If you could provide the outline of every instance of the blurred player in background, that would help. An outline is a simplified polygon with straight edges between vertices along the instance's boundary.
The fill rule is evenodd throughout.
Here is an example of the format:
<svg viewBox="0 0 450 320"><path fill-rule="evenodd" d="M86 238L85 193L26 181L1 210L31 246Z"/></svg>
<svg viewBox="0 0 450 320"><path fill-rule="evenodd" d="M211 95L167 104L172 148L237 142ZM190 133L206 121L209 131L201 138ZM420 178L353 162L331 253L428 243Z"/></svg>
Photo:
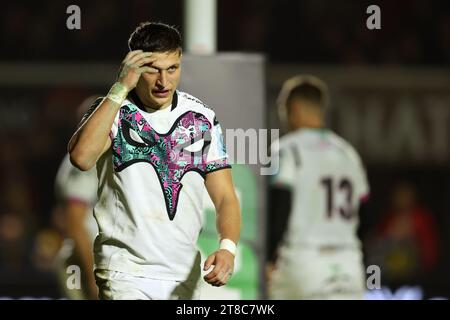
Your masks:
<svg viewBox="0 0 450 320"><path fill-rule="evenodd" d="M96 102L86 115L83 122L68 144L72 163L82 170L89 170L96 164L99 177L99 200L94 210L100 233L94 244L95 273L100 299L187 299L198 298L197 283L200 273L200 254L197 247L197 239L203 224L203 193L207 190L214 204L217 214L217 227L220 238L219 248L206 259L203 270L213 269L204 276L204 280L213 286L221 286L227 283L233 271L236 246L240 233L240 207L233 185L220 125L216 118L215 113L195 97L177 90L181 72L181 36L175 28L161 23L143 23L133 32L129 40L130 51L123 60L118 78L106 97Z"/></svg>
<svg viewBox="0 0 450 320"><path fill-rule="evenodd" d="M326 84L316 77L304 75L292 78L285 82L278 98L281 120L288 125L290 132L275 143L272 149L272 159L279 162L279 172L271 179L269 218L269 296L274 299L362 299L365 289L364 272L360 242L357 237L359 203L367 197L369 191L365 172L358 154L351 145L324 126L324 113L328 98L328 90Z"/></svg>
<svg viewBox="0 0 450 320"><path fill-rule="evenodd" d="M62 217L62 222L63 232L66 238L58 255L58 272L61 286L67 298L76 300L97 299L98 295L98 291L93 273L93 245L95 237L98 233L98 229L93 214L93 208L97 199L98 180L95 167L89 170L84 172L75 167L71 164L69 154L67 154L64 158L58 170L55 183L56 196ZM81 273L81 288L73 288L67 285L68 278L73 274L73 270L67 268L72 265L79 266ZM78 119L81 119L84 114L95 100L95 97L90 97L82 103L78 109Z"/></svg>

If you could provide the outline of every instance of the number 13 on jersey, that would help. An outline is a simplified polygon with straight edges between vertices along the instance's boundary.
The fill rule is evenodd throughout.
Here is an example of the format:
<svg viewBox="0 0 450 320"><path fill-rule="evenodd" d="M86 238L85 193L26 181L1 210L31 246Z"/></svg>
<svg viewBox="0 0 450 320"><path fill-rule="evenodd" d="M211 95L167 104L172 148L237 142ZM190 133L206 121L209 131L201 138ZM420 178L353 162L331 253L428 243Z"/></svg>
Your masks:
<svg viewBox="0 0 450 320"><path fill-rule="evenodd" d="M329 219L333 218L334 214L338 214L346 220L350 220L352 218L354 210L353 207L353 185L350 179L344 177L338 178L327 176L319 180L325 192L326 210L326 214Z"/></svg>

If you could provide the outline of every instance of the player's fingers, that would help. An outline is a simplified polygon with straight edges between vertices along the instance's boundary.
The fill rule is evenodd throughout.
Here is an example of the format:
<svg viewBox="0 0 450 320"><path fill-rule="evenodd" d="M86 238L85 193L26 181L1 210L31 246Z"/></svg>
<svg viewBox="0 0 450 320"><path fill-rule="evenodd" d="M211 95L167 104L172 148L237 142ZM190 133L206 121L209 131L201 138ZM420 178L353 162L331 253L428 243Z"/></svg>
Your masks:
<svg viewBox="0 0 450 320"><path fill-rule="evenodd" d="M130 59L138 54L144 52L141 50L132 50L134 51L130 51L125 57L123 61L124 62L128 61Z"/></svg>
<svg viewBox="0 0 450 320"><path fill-rule="evenodd" d="M215 278L221 271L223 267L221 264L217 263L213 266L215 267L206 275L205 274L205 279L209 279L208 280Z"/></svg>
<svg viewBox="0 0 450 320"><path fill-rule="evenodd" d="M213 270L204 277L206 282L212 283L222 279L222 277L226 274L226 270L224 269L222 265L216 265Z"/></svg>
<svg viewBox="0 0 450 320"><path fill-rule="evenodd" d="M222 279L218 277L216 277L210 280L207 280L206 282L214 286L219 286L225 284L226 282Z"/></svg>
<svg viewBox="0 0 450 320"><path fill-rule="evenodd" d="M136 62L144 58L146 58L152 56L152 52L142 52L135 55L129 59L128 58L128 63L132 64L136 64Z"/></svg>
<svg viewBox="0 0 450 320"><path fill-rule="evenodd" d="M226 284L228 280L228 277L227 272L225 272L221 271L217 276L216 278L211 280L211 284L214 286L222 286Z"/></svg>
<svg viewBox="0 0 450 320"><path fill-rule="evenodd" d="M147 72L150 73L154 73L158 71L154 68L145 66L146 67L142 67L138 68L138 72L141 73Z"/></svg>
<svg viewBox="0 0 450 320"><path fill-rule="evenodd" d="M224 278L226 283L227 282L231 279L231 278L233 274L233 270L228 270L225 275Z"/></svg>
<svg viewBox="0 0 450 320"><path fill-rule="evenodd" d="M215 286L219 287L227 284L230 279L232 275L232 272L229 270L225 270L224 268L225 272L222 272L222 271L218 274L216 278L211 280L211 284L214 286Z"/></svg>
<svg viewBox="0 0 450 320"><path fill-rule="evenodd" d="M211 284L211 285L216 287L220 287L226 284L220 281L218 281Z"/></svg>
<svg viewBox="0 0 450 320"><path fill-rule="evenodd" d="M215 254L213 254L209 256L206 260L204 264L204 271L208 270L214 262L215 258Z"/></svg>
<svg viewBox="0 0 450 320"><path fill-rule="evenodd" d="M223 285L224 284L226 284L228 278L228 274L225 269L224 271L219 274L218 277L219 283Z"/></svg>
<svg viewBox="0 0 450 320"><path fill-rule="evenodd" d="M211 283L218 280L217 275L217 273L213 271L211 271L211 272L204 276L204 280L209 283Z"/></svg>
<svg viewBox="0 0 450 320"><path fill-rule="evenodd" d="M134 61L134 65L138 65L136 66L141 67L143 65L155 62L157 59L153 57L145 57L141 58L135 62Z"/></svg>
<svg viewBox="0 0 450 320"><path fill-rule="evenodd" d="M229 268L226 268L224 273L222 277L221 278L222 282L227 283L229 281L233 274L233 270Z"/></svg>

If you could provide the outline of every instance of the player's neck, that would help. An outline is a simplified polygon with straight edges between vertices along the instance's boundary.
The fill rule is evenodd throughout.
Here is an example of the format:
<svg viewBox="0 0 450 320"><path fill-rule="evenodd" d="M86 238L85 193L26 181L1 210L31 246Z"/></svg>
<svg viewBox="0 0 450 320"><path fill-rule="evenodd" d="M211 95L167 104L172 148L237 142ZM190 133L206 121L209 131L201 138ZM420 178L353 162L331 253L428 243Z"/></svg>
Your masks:
<svg viewBox="0 0 450 320"><path fill-rule="evenodd" d="M309 129L316 130L320 130L324 129L324 126L302 126L301 129Z"/></svg>
<svg viewBox="0 0 450 320"><path fill-rule="evenodd" d="M148 104L144 103L135 90L132 90L129 95L130 97L137 106L141 109L149 113L152 113L156 111L165 109L171 106L172 102L172 98L169 102L162 106L149 106Z"/></svg>
<svg viewBox="0 0 450 320"><path fill-rule="evenodd" d="M310 119L307 121L302 121L296 126L296 130L303 129L322 129L324 128L324 124L322 120L320 119Z"/></svg>

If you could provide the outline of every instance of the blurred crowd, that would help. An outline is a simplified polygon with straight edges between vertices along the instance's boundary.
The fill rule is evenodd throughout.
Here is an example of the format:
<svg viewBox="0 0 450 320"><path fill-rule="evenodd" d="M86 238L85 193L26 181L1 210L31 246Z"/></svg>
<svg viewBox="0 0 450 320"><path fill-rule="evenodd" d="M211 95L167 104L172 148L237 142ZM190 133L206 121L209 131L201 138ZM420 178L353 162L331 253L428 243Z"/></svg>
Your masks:
<svg viewBox="0 0 450 320"><path fill-rule="evenodd" d="M427 280L437 269L441 247L440 234L436 217L426 205L421 201L413 184L403 181L396 181L389 192L389 199L381 213L379 220L365 237L365 256L367 265L378 265L383 271L383 280L392 288L397 288L407 284L418 284L425 285Z"/></svg>
<svg viewBox="0 0 450 320"><path fill-rule="evenodd" d="M55 203L54 181L57 169L66 152L66 145L78 121L75 116L75 107L90 93L74 88L55 88L36 92L30 91L27 99L22 103L27 116L5 124L1 123L2 153L0 160L0 285L0 295L23 294L28 291L58 296L59 292L55 286L54 259L62 243L61 224L61 216ZM3 89L1 108L6 112L7 106L21 108L18 91Z"/></svg>
<svg viewBox="0 0 450 320"><path fill-rule="evenodd" d="M372 1L351 0L343 2L332 2L324 0L306 0L298 1L282 0L262 1L250 0L246 1L228 0L218 2L218 51L264 52L274 62L359 64L432 65L448 64L450 60L450 4L446 1L436 0L388 1L376 1L381 10L381 30L367 30L366 21L369 16L365 11ZM126 50L125 40L138 22L148 20L162 21L174 25L183 31L183 1L174 0L160 1L136 0L124 2L113 2L104 0L90 1L81 0L76 3L81 8L81 30L72 31L66 28L66 8L73 3L65 1L49 1L45 6L38 2L20 1L6 3L1 14L0 33L4 49L0 54L0 59L29 60L89 60L118 61Z"/></svg>

